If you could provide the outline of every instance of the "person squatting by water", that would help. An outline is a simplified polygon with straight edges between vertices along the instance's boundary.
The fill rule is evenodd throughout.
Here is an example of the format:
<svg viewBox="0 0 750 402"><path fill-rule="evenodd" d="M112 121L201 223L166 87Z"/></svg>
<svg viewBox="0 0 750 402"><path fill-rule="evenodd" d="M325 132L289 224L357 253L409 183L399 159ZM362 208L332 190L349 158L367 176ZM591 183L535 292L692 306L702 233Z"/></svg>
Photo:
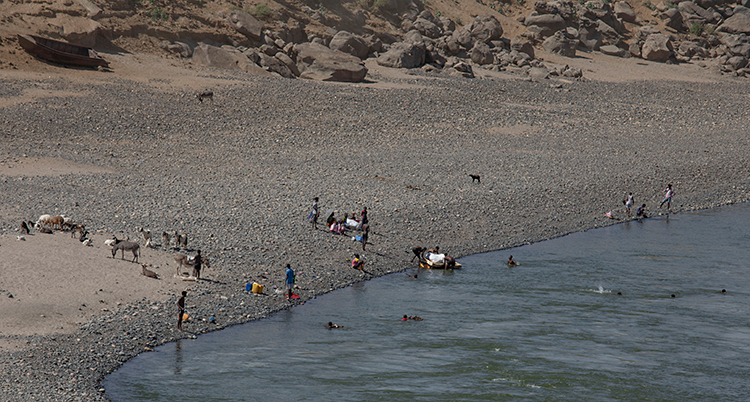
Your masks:
<svg viewBox="0 0 750 402"><path fill-rule="evenodd" d="M642 206L638 207L636 211L636 217L639 219L643 218L647 218L646 211L646 204L642 204Z"/></svg>

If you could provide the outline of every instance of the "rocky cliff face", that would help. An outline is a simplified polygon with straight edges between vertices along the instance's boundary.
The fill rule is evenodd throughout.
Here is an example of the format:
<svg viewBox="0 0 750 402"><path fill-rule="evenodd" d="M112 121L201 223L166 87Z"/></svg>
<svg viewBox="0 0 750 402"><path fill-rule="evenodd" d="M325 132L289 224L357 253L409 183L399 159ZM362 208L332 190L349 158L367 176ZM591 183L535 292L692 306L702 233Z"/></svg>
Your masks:
<svg viewBox="0 0 750 402"><path fill-rule="evenodd" d="M711 60L724 72L743 76L750 73L747 66L750 55L750 10L742 4L720 0L683 1L677 4L660 0L632 0L613 3L602 0L555 0L547 2L464 0L460 1L380 0L323 1L305 0L274 2L200 0L34 0L0 2L0 68L19 68L13 56L20 51L15 39L16 33L32 33L106 50L154 53L214 67L236 69L253 73L267 73L289 78L300 77L355 81L367 73L361 60L374 57L381 66L439 71L446 69L453 74L470 77L476 67L495 70L520 69L527 75L533 68L544 68L553 75L561 72L535 59L535 48L573 58L579 52L600 52L616 57L637 57L656 62L683 63ZM304 47L305 61L298 60L299 44L316 44Z"/></svg>

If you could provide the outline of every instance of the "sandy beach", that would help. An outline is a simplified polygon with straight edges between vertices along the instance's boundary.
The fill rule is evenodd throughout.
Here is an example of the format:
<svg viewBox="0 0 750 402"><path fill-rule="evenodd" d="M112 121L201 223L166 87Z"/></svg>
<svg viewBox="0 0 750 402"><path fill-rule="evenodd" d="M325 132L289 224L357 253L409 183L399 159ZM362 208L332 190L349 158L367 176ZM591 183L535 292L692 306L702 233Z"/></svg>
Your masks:
<svg viewBox="0 0 750 402"><path fill-rule="evenodd" d="M561 60L541 54L546 61L584 68L587 81L555 80L534 81L507 74L484 72L474 80L422 72L371 67L368 82L359 84L326 83L255 76L196 68L148 55L110 55L115 73L62 68L41 64L32 71L4 71L0 78L5 91L0 96L0 307L5 315L0 328L0 366L5 374L0 382L5 400L107 400L100 381L128 359L160 344L260 318L352 283L410 268L411 246L437 246L455 257L516 246L619 222L604 215L611 210L624 220L622 200L629 191L654 214L667 212L657 207L668 182L675 187L673 214L748 201L750 141L747 136L748 85L745 80L716 75L696 65L667 66L597 55ZM356 230L339 237L325 231L322 221L314 231L305 220L317 195L322 213L333 207L337 216L369 208L372 231L366 252L352 238ZM48 235L35 231L19 240L21 220L34 221L42 214L61 214L87 226L93 241L88 248L62 230ZM143 277L140 264L113 257L103 241L112 236L141 241L140 263L150 264L161 280ZM177 253L193 255L199 248L211 262L199 283L175 279ZM288 302L281 292L287 262L297 270L298 301ZM186 289L189 319L184 333L175 330L177 294ZM188 234L187 250L162 244L161 232ZM361 253L368 273L352 270L347 259ZM156 248L145 248L139 227L152 231ZM246 282L265 285L263 296L244 291ZM198 103L196 91L212 89L214 99ZM473 182L469 174L481 175L481 183Z"/></svg>

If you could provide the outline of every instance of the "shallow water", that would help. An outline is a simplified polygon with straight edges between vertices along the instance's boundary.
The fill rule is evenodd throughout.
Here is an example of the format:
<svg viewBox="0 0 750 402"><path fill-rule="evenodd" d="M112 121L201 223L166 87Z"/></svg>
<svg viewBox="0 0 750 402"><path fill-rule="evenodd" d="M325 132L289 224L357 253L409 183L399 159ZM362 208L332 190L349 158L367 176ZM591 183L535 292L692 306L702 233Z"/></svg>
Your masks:
<svg viewBox="0 0 750 402"><path fill-rule="evenodd" d="M418 281L400 273L345 288L259 321L159 347L155 353L140 354L106 379L104 386L113 401L175 401L334 400L341 401L618 400L743 400L749 392L750 364L750 329L746 307L750 298L747 264L750 240L750 205L744 204L709 211L680 214L602 228L505 251L461 258L464 269L453 272L419 271ZM511 253L521 265L510 269L504 262ZM398 321L405 314L421 316L425 321ZM323 328L329 320L347 328L332 330Z"/></svg>

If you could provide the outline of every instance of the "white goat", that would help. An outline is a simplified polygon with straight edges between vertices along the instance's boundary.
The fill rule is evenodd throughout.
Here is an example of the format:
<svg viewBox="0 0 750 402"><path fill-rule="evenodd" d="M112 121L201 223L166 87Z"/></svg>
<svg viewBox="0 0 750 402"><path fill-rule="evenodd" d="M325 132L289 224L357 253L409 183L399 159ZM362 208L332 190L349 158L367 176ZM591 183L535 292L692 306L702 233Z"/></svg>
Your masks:
<svg viewBox="0 0 750 402"><path fill-rule="evenodd" d="M46 224L48 219L49 220L52 216L49 214L45 214L41 215L34 225L35 228L39 228Z"/></svg>

